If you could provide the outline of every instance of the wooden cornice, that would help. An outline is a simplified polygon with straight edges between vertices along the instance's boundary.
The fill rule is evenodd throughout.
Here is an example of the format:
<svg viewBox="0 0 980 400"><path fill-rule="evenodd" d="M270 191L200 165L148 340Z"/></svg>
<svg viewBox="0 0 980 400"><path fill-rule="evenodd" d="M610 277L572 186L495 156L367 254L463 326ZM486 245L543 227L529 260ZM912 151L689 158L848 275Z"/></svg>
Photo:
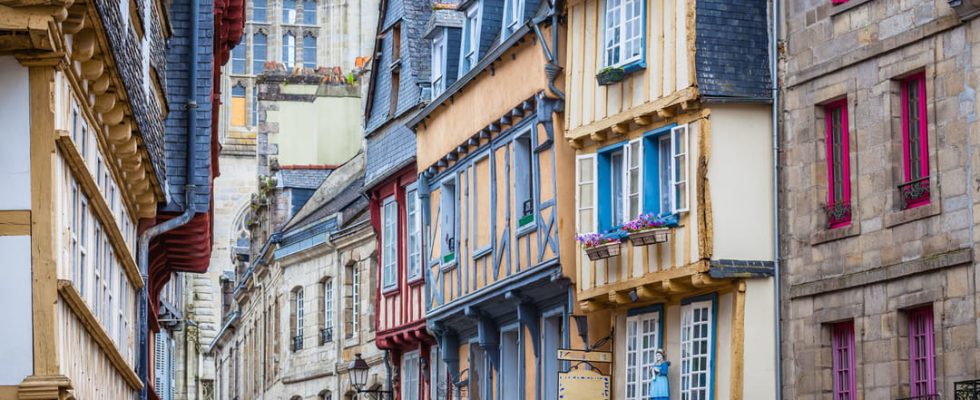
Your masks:
<svg viewBox="0 0 980 400"><path fill-rule="evenodd" d="M100 191L92 174L81 157L76 146L67 132L59 131L60 135L57 139L57 144L74 178L88 199L91 209L101 224L111 243L117 257L120 261L129 280L137 290L143 287L144 282L130 250L126 243L124 238L109 207Z"/></svg>
<svg viewBox="0 0 980 400"><path fill-rule="evenodd" d="M107 357L112 365L132 389L139 390L143 388L143 383L132 368L128 365L108 334L88 307L70 281L66 280L58 280L58 293L72 312L80 321L86 330Z"/></svg>
<svg viewBox="0 0 980 400"><path fill-rule="evenodd" d="M572 129L565 134L565 139L571 141L580 141L594 135L601 135L602 140L605 140L607 132L623 131L623 125L628 126L631 122L646 123L666 118L672 113L671 108L677 106L681 106L697 99L699 95L697 88L692 86L675 92L668 96L649 102L595 122Z"/></svg>
<svg viewBox="0 0 980 400"><path fill-rule="evenodd" d="M580 302L592 302L591 306L608 303L618 303L627 296L629 291L636 289L639 297L668 297L682 294L706 287L721 285L727 281L704 278L711 264L706 260L700 260L686 266L648 273L641 277L599 286L592 289L581 291L576 295Z"/></svg>

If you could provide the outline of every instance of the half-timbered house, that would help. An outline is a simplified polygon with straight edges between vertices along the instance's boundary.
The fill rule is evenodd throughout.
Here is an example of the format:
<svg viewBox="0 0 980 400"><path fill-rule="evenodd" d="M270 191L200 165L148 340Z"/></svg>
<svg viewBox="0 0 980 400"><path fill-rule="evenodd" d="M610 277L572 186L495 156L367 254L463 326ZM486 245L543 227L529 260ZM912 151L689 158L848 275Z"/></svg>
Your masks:
<svg viewBox="0 0 980 400"><path fill-rule="evenodd" d="M421 206L427 326L437 337L438 349L429 370L439 398L468 399L558 399L558 349L570 343L568 323L572 307L572 277L574 272L573 221L574 176L566 172L574 163L574 152L561 137L560 113L564 96L560 89L563 28L560 22L561 5L535 0L482 0L436 5L423 33L429 41L431 100L408 124L416 131L419 200Z"/></svg>
<svg viewBox="0 0 980 400"><path fill-rule="evenodd" d="M435 341L425 325L425 300L422 248L421 210L415 163L415 136L404 122L416 115L424 104L423 87L428 86L429 46L421 34L432 11L431 0L390 0L382 2L375 53L365 113L366 165L364 191L370 201L370 213L378 248L375 306L376 344L380 349L387 350L395 373L391 377L395 398L410 400L430 399L437 389L430 386L429 374L423 372L421 366L431 364Z"/></svg>
<svg viewBox="0 0 980 400"><path fill-rule="evenodd" d="M574 168L578 234L593 234L590 242L576 245L576 300L587 317L592 339L611 338L601 349L614 352L611 370L613 399L646 399L658 348L663 350L670 365L667 377L672 399L774 399L774 288L771 276L774 264L773 176L767 0L573 0L568 3L567 95L564 139L578 151Z"/></svg>

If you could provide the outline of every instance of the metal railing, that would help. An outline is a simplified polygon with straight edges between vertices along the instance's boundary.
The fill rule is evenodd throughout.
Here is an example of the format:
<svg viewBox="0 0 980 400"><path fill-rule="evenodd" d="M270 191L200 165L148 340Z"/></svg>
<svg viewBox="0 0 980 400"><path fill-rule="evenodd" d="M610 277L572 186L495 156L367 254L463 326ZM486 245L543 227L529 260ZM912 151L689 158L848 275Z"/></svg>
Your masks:
<svg viewBox="0 0 980 400"><path fill-rule="evenodd" d="M929 179L928 176L910 182L899 184L898 189L900 193L902 210L913 206L926 203L930 199L931 191Z"/></svg>
<svg viewBox="0 0 980 400"><path fill-rule="evenodd" d="M333 328L323 328L321 329L320 330L320 345L324 345L325 344L333 341Z"/></svg>
<svg viewBox="0 0 980 400"><path fill-rule="evenodd" d="M303 347L303 337L301 336L296 336L292 337L292 351L295 352L302 349Z"/></svg>
<svg viewBox="0 0 980 400"><path fill-rule="evenodd" d="M927 395L923 395L917 396L898 399L896 400L941 400L941 396L938 394L931 394Z"/></svg>
<svg viewBox="0 0 980 400"><path fill-rule="evenodd" d="M954 400L980 400L980 380L972 380L970 381L962 381L954 383Z"/></svg>

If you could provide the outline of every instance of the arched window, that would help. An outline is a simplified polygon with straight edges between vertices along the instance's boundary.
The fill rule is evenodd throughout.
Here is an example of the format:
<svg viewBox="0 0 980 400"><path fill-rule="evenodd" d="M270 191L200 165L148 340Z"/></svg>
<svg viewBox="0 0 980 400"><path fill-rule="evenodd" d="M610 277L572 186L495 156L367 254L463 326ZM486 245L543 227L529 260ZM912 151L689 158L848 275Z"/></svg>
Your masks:
<svg viewBox="0 0 980 400"><path fill-rule="evenodd" d="M230 121L232 126L241 127L245 126L245 86L239 81L232 89L232 97L230 110Z"/></svg>
<svg viewBox="0 0 980 400"><path fill-rule="evenodd" d="M292 290L291 309L291 337L292 345L291 347L294 352L303 349L303 341L304 309L304 291L302 287L297 287Z"/></svg>
<svg viewBox="0 0 980 400"><path fill-rule="evenodd" d="M303 67L308 68L315 68L317 60L317 38L311 33L306 33L303 38Z"/></svg>
<svg viewBox="0 0 980 400"><path fill-rule="evenodd" d="M282 52L282 61L284 65L288 68L292 68L294 66L296 57L295 46L295 36L291 33L287 33L283 35Z"/></svg>
<svg viewBox="0 0 980 400"><path fill-rule="evenodd" d="M316 0L303 0L303 23L310 25L317 25L317 8Z"/></svg>
<svg viewBox="0 0 980 400"><path fill-rule="evenodd" d="M258 32L253 35L253 60L252 73L256 75L264 71L264 67L267 57L267 35L262 32Z"/></svg>
<svg viewBox="0 0 980 400"><path fill-rule="evenodd" d="M321 283L320 314L321 318L320 335L320 345L333 341L334 313L334 286L332 278L325 278Z"/></svg>
<svg viewBox="0 0 980 400"><path fill-rule="evenodd" d="M303 400L301 396L297 395L295 395L291 397L290 400Z"/></svg>
<svg viewBox="0 0 980 400"><path fill-rule="evenodd" d="M244 44L240 44L232 50L232 74L246 74L246 47Z"/></svg>
<svg viewBox="0 0 980 400"><path fill-rule="evenodd" d="M283 0L283 11L282 22L286 24L296 24L296 0Z"/></svg>

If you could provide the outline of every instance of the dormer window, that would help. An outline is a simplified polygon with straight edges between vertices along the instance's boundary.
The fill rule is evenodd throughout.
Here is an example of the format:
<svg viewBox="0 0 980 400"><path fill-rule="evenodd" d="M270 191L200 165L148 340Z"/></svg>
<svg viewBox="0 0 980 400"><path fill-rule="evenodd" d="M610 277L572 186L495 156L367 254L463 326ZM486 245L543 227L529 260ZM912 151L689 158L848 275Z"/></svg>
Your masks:
<svg viewBox="0 0 980 400"><path fill-rule="evenodd" d="M432 98L438 97L445 89L445 66L446 42L444 33L439 33L432 39L432 61L431 68Z"/></svg>
<svg viewBox="0 0 980 400"><path fill-rule="evenodd" d="M466 20L464 26L461 49L461 57L462 67L459 72L460 76L464 75L476 65L478 61L480 44L480 7L478 3L466 11Z"/></svg>
<svg viewBox="0 0 980 400"><path fill-rule="evenodd" d="M644 20L645 6L642 0L607 0L605 7L604 56L605 67L622 67L629 70L632 66L640 67L644 60L645 25Z"/></svg>
<svg viewBox="0 0 980 400"><path fill-rule="evenodd" d="M503 32L502 39L505 39L518 29L523 19L524 0L506 0L504 5L503 28ZM613 2L617 0L609 0Z"/></svg>

